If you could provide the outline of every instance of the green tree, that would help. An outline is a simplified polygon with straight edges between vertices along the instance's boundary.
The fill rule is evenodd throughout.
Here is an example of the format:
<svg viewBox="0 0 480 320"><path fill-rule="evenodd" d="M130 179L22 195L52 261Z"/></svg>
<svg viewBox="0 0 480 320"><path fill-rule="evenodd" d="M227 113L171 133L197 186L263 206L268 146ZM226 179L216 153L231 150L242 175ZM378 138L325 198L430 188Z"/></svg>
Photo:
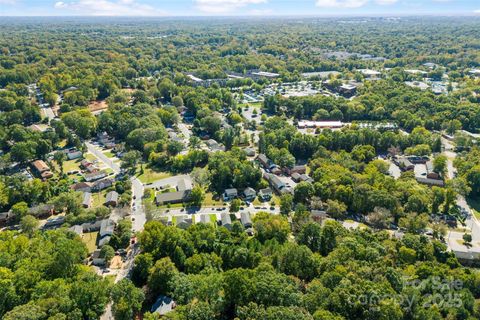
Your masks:
<svg viewBox="0 0 480 320"><path fill-rule="evenodd" d="M174 287L174 278L178 275L178 271L175 265L168 256L157 261L154 265L150 270L148 279L147 284L150 291L154 296L161 294L167 295L170 294Z"/></svg>
<svg viewBox="0 0 480 320"><path fill-rule="evenodd" d="M127 320L134 319L141 309L145 297L141 289L135 287L131 281L127 279L123 279L115 284L112 289L111 293L111 297L113 301L112 309L115 319L122 320Z"/></svg>
<svg viewBox="0 0 480 320"><path fill-rule="evenodd" d="M38 229L39 225L39 221L34 217L30 215L25 215L27 216L22 217L20 222L20 226L22 231L23 232L31 237L35 231L36 230Z"/></svg>
<svg viewBox="0 0 480 320"><path fill-rule="evenodd" d="M285 193L287 194L283 194L280 198L280 211L283 215L287 215L292 211L293 207L293 197L291 194Z"/></svg>

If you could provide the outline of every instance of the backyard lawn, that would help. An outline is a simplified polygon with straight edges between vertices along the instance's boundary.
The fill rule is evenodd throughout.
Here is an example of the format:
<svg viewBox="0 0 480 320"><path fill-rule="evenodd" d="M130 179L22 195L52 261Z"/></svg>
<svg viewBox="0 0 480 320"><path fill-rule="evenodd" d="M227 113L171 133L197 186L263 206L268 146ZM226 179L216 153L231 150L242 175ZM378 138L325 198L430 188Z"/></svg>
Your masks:
<svg viewBox="0 0 480 320"><path fill-rule="evenodd" d="M107 190L103 190L103 191L95 193L92 193L92 208L95 208L103 206L104 202L105 202Z"/></svg>
<svg viewBox="0 0 480 320"><path fill-rule="evenodd" d="M82 238L82 242L85 243L86 246L89 253L92 253L97 248L96 244L97 240L98 232L92 232L88 233L83 233Z"/></svg>
<svg viewBox="0 0 480 320"><path fill-rule="evenodd" d="M162 179L167 178L171 176L169 173L165 172L157 171L147 167L145 168L144 169L144 173L142 174L137 175L137 177L141 182L146 184L155 182L156 181ZM137 170L138 173L141 170Z"/></svg>
<svg viewBox="0 0 480 320"><path fill-rule="evenodd" d="M202 204L204 206L221 206L225 205L223 201L221 199L217 200L213 199L213 194L210 192L209 192L205 194L205 198Z"/></svg>

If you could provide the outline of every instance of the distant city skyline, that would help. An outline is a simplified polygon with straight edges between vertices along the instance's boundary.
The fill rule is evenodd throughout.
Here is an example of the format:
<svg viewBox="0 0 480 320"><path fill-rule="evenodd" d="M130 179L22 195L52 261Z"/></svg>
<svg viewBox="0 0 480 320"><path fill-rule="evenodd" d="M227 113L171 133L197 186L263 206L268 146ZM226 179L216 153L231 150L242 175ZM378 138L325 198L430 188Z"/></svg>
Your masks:
<svg viewBox="0 0 480 320"><path fill-rule="evenodd" d="M7 16L213 16L282 16L305 15L319 16L374 15L476 15L480 16L480 0L295 0L173 0L65 0L61 1L49 0L0 0L0 16Z"/></svg>

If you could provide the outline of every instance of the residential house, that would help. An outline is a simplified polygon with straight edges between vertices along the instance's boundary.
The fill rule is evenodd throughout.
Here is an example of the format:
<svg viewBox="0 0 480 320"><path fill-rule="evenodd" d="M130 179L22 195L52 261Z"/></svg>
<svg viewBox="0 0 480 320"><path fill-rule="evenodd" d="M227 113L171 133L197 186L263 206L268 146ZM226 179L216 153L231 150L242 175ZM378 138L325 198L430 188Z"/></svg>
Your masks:
<svg viewBox="0 0 480 320"><path fill-rule="evenodd" d="M229 213L225 212L221 214L221 225L229 230L231 229L232 223L231 218Z"/></svg>
<svg viewBox="0 0 480 320"><path fill-rule="evenodd" d="M407 158L411 163L416 164L425 164L429 161L429 157L425 156L408 156Z"/></svg>
<svg viewBox="0 0 480 320"><path fill-rule="evenodd" d="M243 149L248 157L254 157L256 153L254 149L249 147L248 147L244 149Z"/></svg>
<svg viewBox="0 0 480 320"><path fill-rule="evenodd" d="M101 257L101 249L96 249L92 254L92 264L96 266L104 266L106 262L104 257Z"/></svg>
<svg viewBox="0 0 480 320"><path fill-rule="evenodd" d="M181 179L177 184L177 190L179 191L183 191L192 190L193 188L193 186L191 180L187 179Z"/></svg>
<svg viewBox="0 0 480 320"><path fill-rule="evenodd" d="M96 232L100 230L101 225L102 221L98 220L97 221L91 222L86 222L81 225L84 233Z"/></svg>
<svg viewBox="0 0 480 320"><path fill-rule="evenodd" d="M83 155L81 151L74 149L69 149L71 150L67 150L66 155L69 160L72 160L81 158Z"/></svg>
<svg viewBox="0 0 480 320"><path fill-rule="evenodd" d="M243 194L245 200L250 202L254 200L255 200L256 196L256 192L253 188L247 187L249 188L244 189Z"/></svg>
<svg viewBox="0 0 480 320"><path fill-rule="evenodd" d="M238 197L238 190L235 188L231 188L229 189L225 189L224 193L223 194L223 200L226 201L230 201L237 197Z"/></svg>
<svg viewBox="0 0 480 320"><path fill-rule="evenodd" d="M291 174L291 177L293 181L298 183L299 181L300 183L301 175L299 173L295 172Z"/></svg>
<svg viewBox="0 0 480 320"><path fill-rule="evenodd" d="M75 184L74 184L70 186L70 190L71 189L75 191L86 192L91 192L92 190L92 184L87 182L80 182Z"/></svg>
<svg viewBox="0 0 480 320"><path fill-rule="evenodd" d="M224 146L213 139L210 139L205 142L207 146L212 152L221 151L225 151L225 147Z"/></svg>
<svg viewBox="0 0 480 320"><path fill-rule="evenodd" d="M424 184L431 186L436 186L443 187L445 184L446 183L442 180L419 177L416 177L416 181L419 183Z"/></svg>
<svg viewBox="0 0 480 320"><path fill-rule="evenodd" d="M193 221L191 217L186 215L182 216L177 216L176 219L176 225L178 228L185 229L192 225Z"/></svg>
<svg viewBox="0 0 480 320"><path fill-rule="evenodd" d="M29 208L29 215L31 215L37 218L43 218L48 217L54 214L55 214L55 208L53 204L39 204L39 205Z"/></svg>
<svg viewBox="0 0 480 320"><path fill-rule="evenodd" d="M105 171L99 171L97 172L89 173L84 175L84 179L88 182L90 182L94 181L99 180L106 177L107 175Z"/></svg>
<svg viewBox="0 0 480 320"><path fill-rule="evenodd" d="M1 212L0 215L0 225L5 225L13 216L14 215L10 212L12 211L7 211L9 212Z"/></svg>
<svg viewBox="0 0 480 320"><path fill-rule="evenodd" d="M115 191L111 191L107 193L106 198L104 205L106 206L110 206L114 207L117 206L118 202L119 194Z"/></svg>
<svg viewBox="0 0 480 320"><path fill-rule="evenodd" d="M82 204L83 208L90 208L92 204L92 194L89 192L85 192L83 193L83 197Z"/></svg>
<svg viewBox="0 0 480 320"><path fill-rule="evenodd" d="M114 232L115 227L115 223L113 220L109 219L104 219L100 221L100 224L99 235L101 238L105 236L112 236Z"/></svg>
<svg viewBox="0 0 480 320"><path fill-rule="evenodd" d="M98 180L91 183L91 190L94 191L99 191L103 190L112 186L114 182L114 180L109 178L105 178L107 179Z"/></svg>
<svg viewBox="0 0 480 320"><path fill-rule="evenodd" d="M83 229L81 225L74 225L69 228L69 230L75 233L80 236L84 235L83 234Z"/></svg>
<svg viewBox="0 0 480 320"><path fill-rule="evenodd" d="M163 205L181 203L188 201L190 197L191 192L179 191L175 192L159 193L156 196L156 203L159 207L159 205Z"/></svg>
<svg viewBox="0 0 480 320"><path fill-rule="evenodd" d="M304 174L306 173L306 166L304 165L297 165L291 168L288 167L284 168L284 172L289 175L291 176L293 173Z"/></svg>
<svg viewBox="0 0 480 320"><path fill-rule="evenodd" d="M270 168L272 164L271 160L264 154L260 154L257 156L257 160L261 165L264 169L270 169Z"/></svg>
<svg viewBox="0 0 480 320"><path fill-rule="evenodd" d="M156 202L157 206L162 205L181 203L186 202L190 200L191 192L193 187L191 181L187 179L183 179L178 182L176 190L178 191L174 192L158 193L156 196Z"/></svg>
<svg viewBox="0 0 480 320"><path fill-rule="evenodd" d="M100 143L102 145L107 148L111 148L115 147L115 143L114 138L110 137L106 132L102 132L97 135L98 140Z"/></svg>
<svg viewBox="0 0 480 320"><path fill-rule="evenodd" d="M86 172L90 173L94 173L100 171L99 167L95 165L91 164L93 165L88 166L85 170Z"/></svg>
<svg viewBox="0 0 480 320"><path fill-rule="evenodd" d="M283 190L286 186L285 184L280 178L273 174L267 174L267 179L269 183L270 181L270 186L276 191L279 193L282 193L282 188Z"/></svg>
<svg viewBox="0 0 480 320"><path fill-rule="evenodd" d="M33 168L38 175L43 179L48 179L54 176L50 169L48 165L42 160L36 160L31 163Z"/></svg>
<svg viewBox="0 0 480 320"><path fill-rule="evenodd" d="M247 229L247 228L251 228L253 226L251 216L249 212L241 212L241 222L243 226Z"/></svg>
<svg viewBox="0 0 480 320"><path fill-rule="evenodd" d="M151 308L151 312L159 314L161 316L163 316L172 311L176 306L176 305L175 301L171 298L166 296L160 295L157 299L156 301Z"/></svg>
<svg viewBox="0 0 480 320"><path fill-rule="evenodd" d="M282 170L277 166L276 165L274 166L270 169L272 171L270 172L276 175L280 175L282 174Z"/></svg>
<svg viewBox="0 0 480 320"><path fill-rule="evenodd" d="M264 202L270 201L273 195L273 193L272 189L268 188L263 189L259 190L258 195L259 199Z"/></svg>
<svg viewBox="0 0 480 320"><path fill-rule="evenodd" d="M56 216L56 217L48 219L47 221L42 228L42 229L46 230L51 229L55 229L59 227L64 223L65 223L65 216Z"/></svg>
<svg viewBox="0 0 480 320"><path fill-rule="evenodd" d="M84 169L88 168L90 166L94 164L90 161L86 159L83 159L80 163L80 167Z"/></svg>
<svg viewBox="0 0 480 320"><path fill-rule="evenodd" d="M312 178L305 174L301 174L300 176L300 180L304 182L307 182L312 183L315 181Z"/></svg>
<svg viewBox="0 0 480 320"><path fill-rule="evenodd" d="M392 161L403 171L409 171L414 170L414 165L410 160L405 157L397 157Z"/></svg>
<svg viewBox="0 0 480 320"><path fill-rule="evenodd" d="M311 210L311 216L314 221L321 223L326 219L329 218L328 213L327 215L326 211L320 210Z"/></svg>
<svg viewBox="0 0 480 320"><path fill-rule="evenodd" d="M356 94L357 90L357 86L353 84L343 84L336 88L336 90L337 92L344 97L347 98L353 97Z"/></svg>
<svg viewBox="0 0 480 320"><path fill-rule="evenodd" d="M429 161L425 164L426 168L426 173L427 171L426 177L430 179L442 180L439 173L434 171L433 161Z"/></svg>
<svg viewBox="0 0 480 320"><path fill-rule="evenodd" d="M200 214L200 219L199 223L210 224L211 222L211 218L209 214L202 214L201 216Z"/></svg>

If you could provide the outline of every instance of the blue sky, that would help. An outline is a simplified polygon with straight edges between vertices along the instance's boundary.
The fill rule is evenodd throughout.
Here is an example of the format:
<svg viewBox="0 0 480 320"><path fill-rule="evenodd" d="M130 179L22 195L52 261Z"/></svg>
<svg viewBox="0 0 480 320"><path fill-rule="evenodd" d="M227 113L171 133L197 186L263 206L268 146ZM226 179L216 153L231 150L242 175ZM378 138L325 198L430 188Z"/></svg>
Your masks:
<svg viewBox="0 0 480 320"><path fill-rule="evenodd" d="M331 16L352 15L480 15L480 0L62 0L0 0L0 16L201 16L220 15L224 16L237 15L241 16L250 15L254 16L297 15Z"/></svg>

